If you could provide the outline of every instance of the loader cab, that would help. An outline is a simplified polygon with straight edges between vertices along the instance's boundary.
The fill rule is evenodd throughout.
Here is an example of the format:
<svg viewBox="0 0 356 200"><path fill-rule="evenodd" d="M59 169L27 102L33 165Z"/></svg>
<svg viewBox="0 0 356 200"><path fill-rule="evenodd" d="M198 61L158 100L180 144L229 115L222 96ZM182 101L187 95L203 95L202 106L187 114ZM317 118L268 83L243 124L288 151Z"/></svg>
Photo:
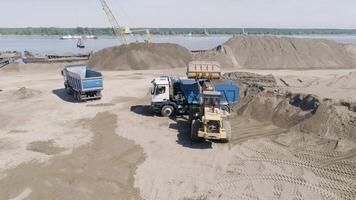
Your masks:
<svg viewBox="0 0 356 200"><path fill-rule="evenodd" d="M203 94L203 104L205 112L214 113L219 113L221 106L221 93L216 91L204 91Z"/></svg>
<svg viewBox="0 0 356 200"><path fill-rule="evenodd" d="M160 77L158 78L157 78L152 81L151 96L151 102L154 103L158 103L162 102L169 101L170 97L169 93L170 89L169 82L169 78L167 77Z"/></svg>

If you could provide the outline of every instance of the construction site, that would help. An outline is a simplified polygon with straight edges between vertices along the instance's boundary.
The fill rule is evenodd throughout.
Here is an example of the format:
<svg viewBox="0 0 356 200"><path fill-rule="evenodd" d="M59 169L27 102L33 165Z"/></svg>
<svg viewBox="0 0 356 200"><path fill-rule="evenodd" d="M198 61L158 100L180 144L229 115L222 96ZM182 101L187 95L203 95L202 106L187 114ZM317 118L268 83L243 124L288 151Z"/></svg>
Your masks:
<svg viewBox="0 0 356 200"><path fill-rule="evenodd" d="M256 200L284 199L307 200L356 200L356 45L339 43L330 40L244 34L233 36L227 41L211 49L194 51L174 43L154 43L149 30L138 30L145 38L141 41L130 43L125 38L132 33L128 28L120 26L105 1L101 0L104 11L111 24L120 44L88 54L75 54L67 55L49 54L42 58L25 51L25 58L17 52L5 52L0 61L0 200L45 199L88 199L157 200L161 199L198 200L233 200L237 199ZM12 61L23 58L23 64Z"/></svg>

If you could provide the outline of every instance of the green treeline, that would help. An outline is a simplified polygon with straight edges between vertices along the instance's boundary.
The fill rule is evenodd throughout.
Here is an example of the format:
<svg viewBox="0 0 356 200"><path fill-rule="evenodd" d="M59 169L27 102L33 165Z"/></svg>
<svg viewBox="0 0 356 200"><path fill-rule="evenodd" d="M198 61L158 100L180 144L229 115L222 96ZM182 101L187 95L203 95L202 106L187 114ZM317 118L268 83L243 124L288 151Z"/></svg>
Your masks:
<svg viewBox="0 0 356 200"><path fill-rule="evenodd" d="M28 27L26 28L0 28L0 34L3 35L112 35L112 29L110 28L85 28L81 27L75 28L64 28L46 27L36 28Z"/></svg>
<svg viewBox="0 0 356 200"><path fill-rule="evenodd" d="M97 36L105 35L110 36L114 34L111 28L90 28L86 27L68 28L44 27L36 28L30 27L25 28L0 28L0 35L99 35ZM261 34L284 35L291 35L320 34L356 34L356 29L283 29L261 28L245 28L244 32L250 34ZM241 28L207 28L206 31L202 28L149 28L151 33L157 35L187 35L185 34L202 35L207 33L210 34L243 34L243 29ZM135 28L131 30L142 30L143 28Z"/></svg>

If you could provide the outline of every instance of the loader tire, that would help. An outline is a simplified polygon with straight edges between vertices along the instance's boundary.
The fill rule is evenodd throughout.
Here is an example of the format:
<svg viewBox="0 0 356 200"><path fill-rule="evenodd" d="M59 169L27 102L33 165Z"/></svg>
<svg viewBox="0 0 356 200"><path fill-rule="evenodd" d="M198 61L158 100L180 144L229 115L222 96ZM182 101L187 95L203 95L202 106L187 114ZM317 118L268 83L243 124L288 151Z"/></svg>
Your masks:
<svg viewBox="0 0 356 200"><path fill-rule="evenodd" d="M224 140L222 141L227 143L230 142L231 138L232 131L231 130L231 125L229 121L227 120L223 120L223 128L225 129L226 135L226 139L222 139Z"/></svg>
<svg viewBox="0 0 356 200"><path fill-rule="evenodd" d="M161 111L161 115L165 117L172 117L174 114L174 110L173 106L169 105L166 105L162 107Z"/></svg>
<svg viewBox="0 0 356 200"><path fill-rule="evenodd" d="M197 141L199 140L198 136L198 132L200 127L200 121L198 120L192 120L191 127L191 140L193 141Z"/></svg>

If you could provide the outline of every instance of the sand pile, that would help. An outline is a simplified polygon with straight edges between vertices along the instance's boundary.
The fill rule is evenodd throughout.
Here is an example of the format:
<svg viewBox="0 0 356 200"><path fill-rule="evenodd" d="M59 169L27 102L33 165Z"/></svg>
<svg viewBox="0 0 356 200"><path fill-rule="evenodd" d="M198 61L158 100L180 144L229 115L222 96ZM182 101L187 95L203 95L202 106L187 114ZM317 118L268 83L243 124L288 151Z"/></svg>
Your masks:
<svg viewBox="0 0 356 200"><path fill-rule="evenodd" d="M41 94L41 92L37 90L31 89L24 87L23 87L19 89L14 92L13 91L13 96L17 99L26 99L31 98L37 96Z"/></svg>
<svg viewBox="0 0 356 200"><path fill-rule="evenodd" d="M271 87L275 87L277 86L277 82L274 76L270 74L271 75L262 75L254 73L246 72L233 72L229 73L225 73L223 76L223 79L233 80L239 84L239 85L243 84L248 86L252 86Z"/></svg>
<svg viewBox="0 0 356 200"><path fill-rule="evenodd" d="M60 72L65 66L69 65L78 64L74 62L75 63L37 63L19 64L13 63L8 65L5 67L1 68L0 72L3 73L19 73L17 72L24 73L30 73L45 74L55 72L59 74L60 74Z"/></svg>
<svg viewBox="0 0 356 200"><path fill-rule="evenodd" d="M351 44L348 44L344 45L347 50L351 55L355 63L356 63L356 45Z"/></svg>
<svg viewBox="0 0 356 200"><path fill-rule="evenodd" d="M348 46L337 43L333 41L322 39L291 38L287 37L265 36L237 36L232 38L225 43L210 51L194 54L195 59L223 60L222 62L222 66L227 67L257 69L287 69L334 68L356 68L356 48L352 45Z"/></svg>
<svg viewBox="0 0 356 200"><path fill-rule="evenodd" d="M185 48L175 44L164 43L158 44L154 44L134 43L129 45L113 47L104 49L94 54L89 61L89 65L95 69L102 70L134 70L157 69L177 68L181 67L185 67L193 59L189 50Z"/></svg>
<svg viewBox="0 0 356 200"><path fill-rule="evenodd" d="M349 74L342 76L333 78L327 82L329 83L325 84L329 87L345 89L356 89L356 72L350 72Z"/></svg>
<svg viewBox="0 0 356 200"><path fill-rule="evenodd" d="M59 147L55 146L55 142L52 140L48 140L50 141L40 141L32 142L29 144L28 144L26 148L27 150L42 153L48 155L54 155L59 153L65 150L64 148Z"/></svg>
<svg viewBox="0 0 356 200"><path fill-rule="evenodd" d="M312 116L312 115L316 110L319 104L317 100L311 96L304 96L299 94L288 97L286 96L278 96L272 93L268 92L259 92L258 94L248 97L248 100L244 102L242 101L237 109L238 114L248 116L258 121L263 122L271 121L272 122L279 127L284 128L290 128L298 124L302 121Z"/></svg>
<svg viewBox="0 0 356 200"><path fill-rule="evenodd" d="M319 136L335 140L344 140L348 138L352 138L356 141L356 113L349 111L347 107L343 106L339 106L331 105L327 103L322 103L313 116L306 120L301 123L299 127L301 131L306 132L310 132L315 133Z"/></svg>
<svg viewBox="0 0 356 200"><path fill-rule="evenodd" d="M304 133L310 133L317 137L321 137L336 141L343 140L351 140L356 141L356 113L351 111L345 106L337 105L328 100L320 101L318 97L311 95L285 93L283 96L272 91L262 91L257 88L247 88L242 97L242 99L235 109L238 115L243 118L247 118L259 121L264 123L268 122L278 127L288 130L292 130Z"/></svg>

